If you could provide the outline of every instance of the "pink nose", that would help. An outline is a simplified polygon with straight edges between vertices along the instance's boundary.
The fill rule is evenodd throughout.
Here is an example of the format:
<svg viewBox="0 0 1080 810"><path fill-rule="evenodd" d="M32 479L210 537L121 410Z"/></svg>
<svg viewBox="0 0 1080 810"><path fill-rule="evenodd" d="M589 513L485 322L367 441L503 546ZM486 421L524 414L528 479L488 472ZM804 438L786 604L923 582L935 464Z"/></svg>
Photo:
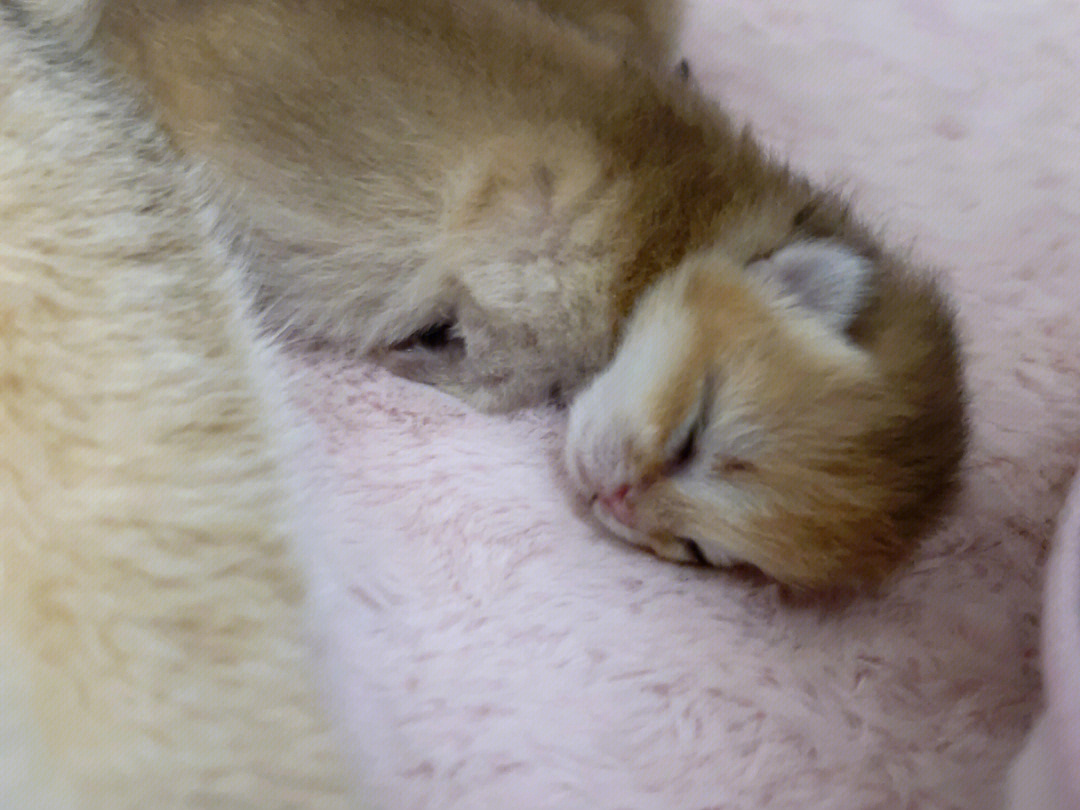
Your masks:
<svg viewBox="0 0 1080 810"><path fill-rule="evenodd" d="M633 506L628 497L631 492L631 487L628 483L617 488L612 494L598 496L599 500L617 521L629 527L633 527L635 520Z"/></svg>

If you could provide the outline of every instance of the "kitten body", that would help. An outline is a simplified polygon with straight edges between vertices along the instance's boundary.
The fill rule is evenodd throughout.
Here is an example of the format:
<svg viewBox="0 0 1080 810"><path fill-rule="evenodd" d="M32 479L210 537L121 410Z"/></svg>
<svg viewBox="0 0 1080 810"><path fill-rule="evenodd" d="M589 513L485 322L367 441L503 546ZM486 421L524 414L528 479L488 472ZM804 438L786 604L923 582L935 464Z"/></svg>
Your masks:
<svg viewBox="0 0 1080 810"><path fill-rule="evenodd" d="M0 9L0 516L0 809L9 810L324 809L354 807L319 700L301 631L303 584L291 547L298 526L279 387L240 292L239 266L213 234L214 214L155 127L141 120L129 98L109 87L95 63L25 34L6 6Z"/></svg>
<svg viewBox="0 0 1080 810"><path fill-rule="evenodd" d="M876 580L904 558L947 501L965 441L960 360L950 312L934 282L879 242L841 200L787 169L675 72L639 60L533 5L493 0L376 0L332 3L135 0L107 5L95 45L149 98L180 150L207 160L253 232L258 255L252 277L269 318L303 335L344 344L489 410L578 395L572 406L567 458L572 477L610 527L666 556L748 561L786 582L817 587Z"/></svg>

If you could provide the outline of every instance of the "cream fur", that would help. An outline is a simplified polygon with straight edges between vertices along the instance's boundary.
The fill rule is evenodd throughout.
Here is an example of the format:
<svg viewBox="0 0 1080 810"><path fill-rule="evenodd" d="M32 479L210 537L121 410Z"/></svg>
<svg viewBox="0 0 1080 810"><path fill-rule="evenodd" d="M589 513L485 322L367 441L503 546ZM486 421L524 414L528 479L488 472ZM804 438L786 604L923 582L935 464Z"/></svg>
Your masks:
<svg viewBox="0 0 1080 810"><path fill-rule="evenodd" d="M105 810L322 809L353 807L313 682L299 625L304 586L291 550L296 517L287 470L287 430L267 349L257 340L238 288L239 266L210 232L214 219L154 128L138 120L130 103L104 84L93 63L31 39L0 7L0 516L0 808Z"/></svg>

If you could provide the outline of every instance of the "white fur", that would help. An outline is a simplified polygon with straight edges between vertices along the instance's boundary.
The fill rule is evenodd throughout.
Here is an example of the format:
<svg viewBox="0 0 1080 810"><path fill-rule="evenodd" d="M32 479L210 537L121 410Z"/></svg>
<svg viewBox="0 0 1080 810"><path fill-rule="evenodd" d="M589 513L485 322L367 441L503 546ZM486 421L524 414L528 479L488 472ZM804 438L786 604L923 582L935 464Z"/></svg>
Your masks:
<svg viewBox="0 0 1080 810"><path fill-rule="evenodd" d="M297 525L287 468L288 429L266 347L257 340L239 288L239 268L209 231L215 214L202 203L156 131L136 117L133 106L104 87L89 59L72 63L64 52L27 36L0 11L0 516L0 808L88 810L343 809L351 805L329 727L320 710L301 634L302 581L291 548Z"/></svg>
<svg viewBox="0 0 1080 810"><path fill-rule="evenodd" d="M49 752L34 721L33 713L28 710L30 704L29 685L24 677L20 651L11 638L2 638L0 642L0 810L69 810L78 807L70 784L50 772L48 765L50 758Z"/></svg>

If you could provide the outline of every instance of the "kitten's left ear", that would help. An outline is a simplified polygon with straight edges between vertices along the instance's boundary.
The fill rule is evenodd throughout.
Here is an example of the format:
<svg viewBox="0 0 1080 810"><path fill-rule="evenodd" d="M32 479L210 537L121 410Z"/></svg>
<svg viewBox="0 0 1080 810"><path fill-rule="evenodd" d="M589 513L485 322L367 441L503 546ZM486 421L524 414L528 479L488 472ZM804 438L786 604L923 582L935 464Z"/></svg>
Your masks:
<svg viewBox="0 0 1080 810"><path fill-rule="evenodd" d="M784 298L793 299L796 304L818 316L832 331L843 332L848 328L861 310L873 277L873 267L869 262L842 244L826 241L805 241L786 246L765 259L754 262L747 266L748 273L764 282Z"/></svg>

